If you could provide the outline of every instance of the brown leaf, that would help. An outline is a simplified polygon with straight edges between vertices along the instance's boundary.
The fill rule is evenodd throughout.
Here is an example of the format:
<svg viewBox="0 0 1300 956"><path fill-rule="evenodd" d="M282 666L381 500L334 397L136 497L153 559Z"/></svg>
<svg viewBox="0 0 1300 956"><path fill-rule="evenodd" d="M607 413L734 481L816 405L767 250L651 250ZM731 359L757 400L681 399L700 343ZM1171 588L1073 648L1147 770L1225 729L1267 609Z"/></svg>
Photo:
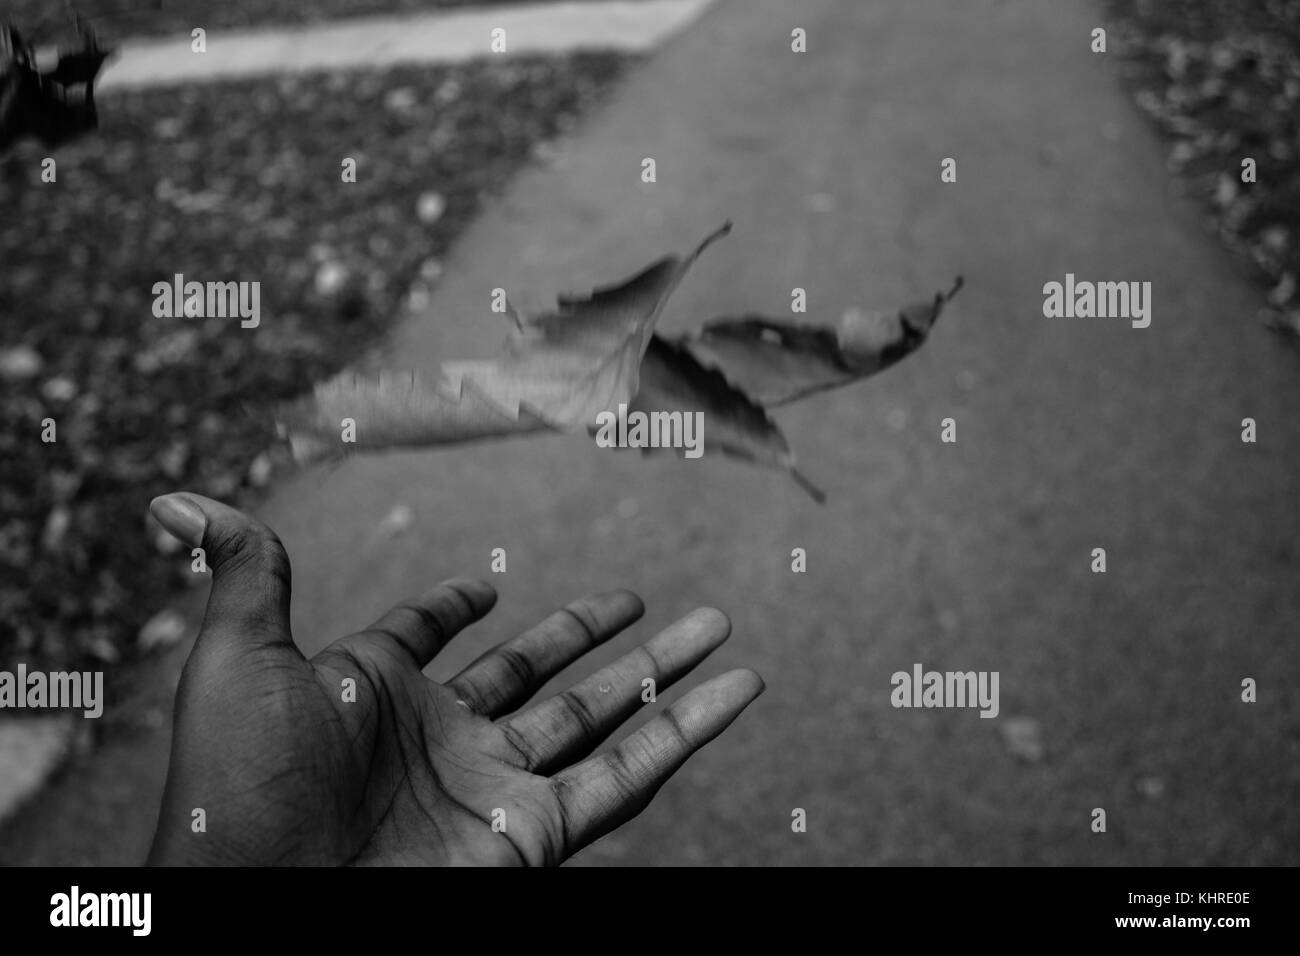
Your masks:
<svg viewBox="0 0 1300 956"><path fill-rule="evenodd" d="M765 406L777 406L875 374L914 352L925 340L945 305L963 284L960 276L947 294L937 294L932 302L910 305L894 315L853 311L846 314L837 327L783 322L756 316L712 321L680 341L702 363L719 368L731 383Z"/></svg>

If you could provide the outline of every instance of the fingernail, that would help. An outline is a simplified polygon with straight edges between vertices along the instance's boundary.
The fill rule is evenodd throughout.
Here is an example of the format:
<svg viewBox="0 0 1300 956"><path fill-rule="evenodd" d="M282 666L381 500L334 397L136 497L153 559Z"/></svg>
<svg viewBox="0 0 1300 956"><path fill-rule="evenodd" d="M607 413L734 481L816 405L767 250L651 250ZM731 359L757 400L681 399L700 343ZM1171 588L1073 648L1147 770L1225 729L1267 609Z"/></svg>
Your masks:
<svg viewBox="0 0 1300 956"><path fill-rule="evenodd" d="M151 514L165 529L179 540L191 547L197 547L201 545L206 525L206 518L200 509L189 500L178 494L170 494L155 498L149 506Z"/></svg>

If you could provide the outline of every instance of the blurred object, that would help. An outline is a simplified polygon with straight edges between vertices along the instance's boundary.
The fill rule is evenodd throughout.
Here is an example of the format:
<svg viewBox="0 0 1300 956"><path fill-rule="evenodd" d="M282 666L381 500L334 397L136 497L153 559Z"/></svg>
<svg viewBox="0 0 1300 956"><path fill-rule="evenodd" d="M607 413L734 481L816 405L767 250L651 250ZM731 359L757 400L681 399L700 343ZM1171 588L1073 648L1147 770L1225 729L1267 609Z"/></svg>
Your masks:
<svg viewBox="0 0 1300 956"><path fill-rule="evenodd" d="M26 344L10 348L0 349L0 379L9 382L19 382L27 380L39 374L44 364L40 354Z"/></svg>
<svg viewBox="0 0 1300 956"><path fill-rule="evenodd" d="M1036 720L1028 717L1008 717L999 722L1003 740L1008 750L1012 755L1025 762L1036 763L1042 760L1045 754L1045 749L1042 739L1040 723Z"/></svg>
<svg viewBox="0 0 1300 956"><path fill-rule="evenodd" d="M173 645L183 637L187 630L187 624L183 616L174 610L168 609L158 613L145 624L138 635L138 645L143 652Z"/></svg>
<svg viewBox="0 0 1300 956"><path fill-rule="evenodd" d="M0 719L0 821L6 817L37 792L46 779L56 770L69 753L75 732L77 718L66 714L48 716Z"/></svg>
<svg viewBox="0 0 1300 956"><path fill-rule="evenodd" d="M93 96L94 82L109 52L99 47L93 32L83 28L79 48L60 55L53 71L43 72L37 68L36 54L13 24L0 24L0 154L24 139L33 138L48 147L59 146L97 128L98 118Z"/></svg>
<svg viewBox="0 0 1300 956"><path fill-rule="evenodd" d="M1186 194L1202 197L1215 220L1224 243L1251 261L1274 289L1269 301L1278 309L1294 294L1294 275L1300 274L1300 249L1289 238L1300 225L1300 25L1300 4L1278 0L1172 0L1134 5L1116 0L1107 0L1116 35L1136 103L1170 140L1167 162ZM1284 317L1271 325L1286 329L1291 323Z"/></svg>

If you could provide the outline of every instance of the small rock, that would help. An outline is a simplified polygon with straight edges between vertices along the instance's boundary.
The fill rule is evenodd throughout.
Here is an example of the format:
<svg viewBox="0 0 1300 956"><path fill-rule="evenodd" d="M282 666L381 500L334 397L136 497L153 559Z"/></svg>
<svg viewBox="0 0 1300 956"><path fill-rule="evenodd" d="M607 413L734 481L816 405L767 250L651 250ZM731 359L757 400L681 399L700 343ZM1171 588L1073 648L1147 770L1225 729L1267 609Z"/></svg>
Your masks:
<svg viewBox="0 0 1300 956"><path fill-rule="evenodd" d="M886 423L893 431L901 431L906 427L907 419L907 414L905 409L901 408L894 408L889 411L886 416Z"/></svg>
<svg viewBox="0 0 1300 956"><path fill-rule="evenodd" d="M434 191L429 191L420 195L417 202L417 214L419 219L426 224L431 224L437 222L445 212L446 202L442 195Z"/></svg>
<svg viewBox="0 0 1300 956"><path fill-rule="evenodd" d="M44 364L40 355L33 349L23 344L9 349L0 349L0 378L8 382L15 382L28 380L39 374Z"/></svg>
<svg viewBox="0 0 1300 956"><path fill-rule="evenodd" d="M186 620L177 612L169 609L158 613L146 623L139 633L137 640L139 647L145 651L173 645L185 635L187 628Z"/></svg>
<svg viewBox="0 0 1300 956"><path fill-rule="evenodd" d="M1026 717L1009 717L1000 722L1000 727L1005 744L1012 755L1024 761L1033 763L1041 760L1045 752L1041 737L1040 725L1035 719Z"/></svg>
<svg viewBox="0 0 1300 956"><path fill-rule="evenodd" d="M635 498L627 497L619 500L616 509L618 516L626 520L633 518L638 514L639 508L638 502Z"/></svg>

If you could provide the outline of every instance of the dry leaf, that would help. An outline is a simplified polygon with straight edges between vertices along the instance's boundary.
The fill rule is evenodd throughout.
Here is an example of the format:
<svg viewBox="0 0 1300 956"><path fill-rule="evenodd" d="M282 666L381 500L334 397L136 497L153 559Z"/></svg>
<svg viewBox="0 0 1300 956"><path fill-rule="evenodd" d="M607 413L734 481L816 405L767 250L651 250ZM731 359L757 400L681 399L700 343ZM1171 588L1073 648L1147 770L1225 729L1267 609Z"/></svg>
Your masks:
<svg viewBox="0 0 1300 956"><path fill-rule="evenodd" d="M637 392L641 360L663 306L692 263L707 246L731 230L729 221L708 237L687 257L665 257L623 283L596 290L587 296L561 296L555 312L518 324L501 354L492 360L444 363L439 375L414 372L345 373L317 386L310 395L281 409L275 418L300 461L343 452L342 421L355 421L355 447L359 449L445 444L540 430L586 427L595 421L597 414L629 402Z"/></svg>
<svg viewBox="0 0 1300 956"><path fill-rule="evenodd" d="M925 340L946 303L958 292L963 282L959 277L948 294L937 294L932 302L910 305L894 315L850 311L836 327L783 322L756 316L710 321L697 332L682 338L682 343L700 362L720 368L730 382L764 406L777 406L875 374L914 352Z"/></svg>
<svg viewBox="0 0 1300 956"><path fill-rule="evenodd" d="M654 335L645 355L641 369L641 386L628 411L704 413L703 445L706 451L718 450L726 455L786 470L818 503L825 503L825 494L800 473L786 439L767 411L742 391L730 384L720 372L702 365L682 344Z"/></svg>
<svg viewBox="0 0 1300 956"><path fill-rule="evenodd" d="M614 411L619 404L627 404L637 392L640 365L655 324L667 299L692 263L709 244L731 231L729 221L708 237L687 258L665 257L625 283L593 291L588 297L561 296L557 312L527 322L508 339L505 352L491 361L445 363L443 370L454 389L468 383L508 413L530 411L555 428L589 426L601 411Z"/></svg>
<svg viewBox="0 0 1300 956"><path fill-rule="evenodd" d="M509 415L469 384L457 393L441 376L430 382L417 373L381 372L377 374L345 373L317 386L311 394L279 411L277 418L281 431L290 441L294 457L304 462L344 451L342 423L346 418L355 422L354 446L358 450L454 443L550 429L546 422L527 412Z"/></svg>
<svg viewBox="0 0 1300 956"><path fill-rule="evenodd" d="M702 250L731 229L727 222L685 257L667 256L626 281L582 296L562 296L553 313L517 323L501 354L490 360L445 363L438 372L345 373L316 387L312 394L281 409L276 419L300 460L344 452L344 421L354 423L349 440L358 449L447 444L540 431L595 428L599 414L625 407L626 412L703 414L705 447L725 455L784 470L820 504L826 496L796 468L795 456L767 408L868 376L907 356L923 343L946 301L962 286L960 278L949 293L889 316L850 312L837 327L789 324L756 317L713 321L697 333L669 341L652 331L666 301Z"/></svg>

